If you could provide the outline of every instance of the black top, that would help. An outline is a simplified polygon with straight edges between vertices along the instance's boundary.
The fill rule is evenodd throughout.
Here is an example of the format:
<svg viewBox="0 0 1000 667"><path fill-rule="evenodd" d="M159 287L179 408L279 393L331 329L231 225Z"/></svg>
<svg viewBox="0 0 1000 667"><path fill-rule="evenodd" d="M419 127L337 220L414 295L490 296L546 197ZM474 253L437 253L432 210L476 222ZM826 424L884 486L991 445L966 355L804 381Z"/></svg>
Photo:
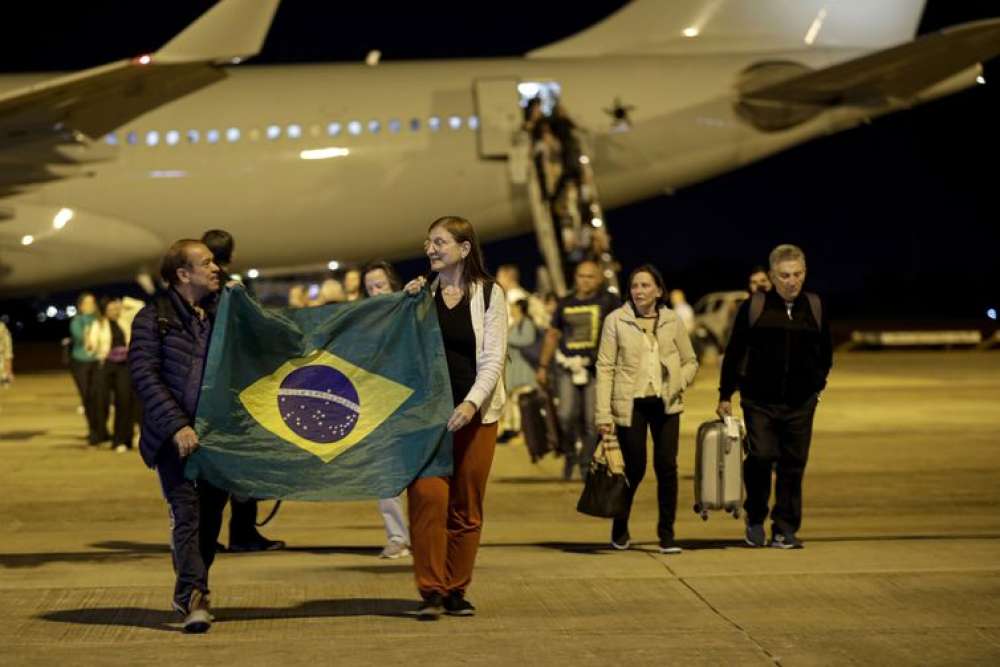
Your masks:
<svg viewBox="0 0 1000 667"><path fill-rule="evenodd" d="M435 299L439 323L441 330L449 373L454 402L456 406L465 399L475 382L476 376L476 343L474 330L472 324L469 300L468 296L464 296L459 303L449 310L443 299L442 290L439 289Z"/></svg>
<svg viewBox="0 0 1000 667"><path fill-rule="evenodd" d="M800 405L825 388L827 377L832 365L832 343L826 314L821 316L822 322L817 323L805 293L799 295L790 308L774 290L767 293L761 316L751 328L749 321L750 298L739 309L723 361L720 382L720 400L728 400L738 387L743 398L770 404Z"/></svg>
<svg viewBox="0 0 1000 667"><path fill-rule="evenodd" d="M596 360L604 319L611 312L620 306L618 298L612 293L602 290L587 299L579 299L574 294L560 300L550 326L561 331L560 349L565 356L588 356L593 364Z"/></svg>

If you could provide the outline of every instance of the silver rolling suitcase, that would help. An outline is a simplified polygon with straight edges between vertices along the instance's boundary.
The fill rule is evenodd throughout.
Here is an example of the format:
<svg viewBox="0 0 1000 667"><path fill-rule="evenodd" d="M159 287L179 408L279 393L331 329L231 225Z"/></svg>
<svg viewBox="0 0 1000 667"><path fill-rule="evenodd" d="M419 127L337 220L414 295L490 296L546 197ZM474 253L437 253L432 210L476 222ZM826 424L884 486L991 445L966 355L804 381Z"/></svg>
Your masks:
<svg viewBox="0 0 1000 667"><path fill-rule="evenodd" d="M724 510L736 518L740 518L743 501L742 458L742 425L738 420L730 424L717 420L701 424L697 433L695 470L694 479L695 510L705 521L712 510Z"/></svg>

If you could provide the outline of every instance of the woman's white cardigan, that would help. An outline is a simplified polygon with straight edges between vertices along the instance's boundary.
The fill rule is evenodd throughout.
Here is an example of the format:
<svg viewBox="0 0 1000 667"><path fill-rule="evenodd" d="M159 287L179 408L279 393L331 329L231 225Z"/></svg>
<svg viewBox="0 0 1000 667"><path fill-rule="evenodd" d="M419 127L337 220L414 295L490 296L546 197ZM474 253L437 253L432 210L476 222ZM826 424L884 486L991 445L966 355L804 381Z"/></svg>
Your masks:
<svg viewBox="0 0 1000 667"><path fill-rule="evenodd" d="M483 283L475 282L470 287L469 302L470 312L476 343L476 378L472 387L463 400L471 402L479 411L484 425L498 422L507 398L503 381L504 366L507 355L508 318L506 298L502 288L494 282L488 308L484 310ZM436 296L439 281L437 279L429 286L432 297Z"/></svg>

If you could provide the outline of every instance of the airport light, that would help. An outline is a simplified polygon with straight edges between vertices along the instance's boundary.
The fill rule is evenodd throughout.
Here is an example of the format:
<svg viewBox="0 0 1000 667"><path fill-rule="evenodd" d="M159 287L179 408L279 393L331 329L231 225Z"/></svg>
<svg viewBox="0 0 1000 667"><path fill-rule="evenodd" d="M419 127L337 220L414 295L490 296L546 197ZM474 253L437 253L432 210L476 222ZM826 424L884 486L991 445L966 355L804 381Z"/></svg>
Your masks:
<svg viewBox="0 0 1000 667"><path fill-rule="evenodd" d="M586 165L590 163L590 161L589 157L585 155L581 155L579 158L579 162L582 164Z"/></svg>
<svg viewBox="0 0 1000 667"><path fill-rule="evenodd" d="M53 228L57 230L63 229L74 216L74 211L69 208L61 208L53 218Z"/></svg>
<svg viewBox="0 0 1000 667"><path fill-rule="evenodd" d="M252 268L247 271L247 277L250 279L255 279L259 277L259 272L256 268Z"/></svg>
<svg viewBox="0 0 1000 667"><path fill-rule="evenodd" d="M326 147L328 148L304 150L300 152L300 159L307 160L319 160L346 156L350 155L350 149L339 147Z"/></svg>
<svg viewBox="0 0 1000 667"><path fill-rule="evenodd" d="M21 240L21 244L25 246L30 246L34 241L34 237L31 235L24 235Z"/></svg>
<svg viewBox="0 0 1000 667"><path fill-rule="evenodd" d="M976 79L977 83L981 85L985 85L986 81L984 76L983 75L979 75Z"/></svg>
<svg viewBox="0 0 1000 667"><path fill-rule="evenodd" d="M592 227L599 228L603 226L603 221L600 217L596 217L591 220Z"/></svg>
<svg viewBox="0 0 1000 667"><path fill-rule="evenodd" d="M994 308L989 308L987 311L987 317L992 320L996 321L998 317L997 310Z"/></svg>
<svg viewBox="0 0 1000 667"><path fill-rule="evenodd" d="M76 316L77 312L77 310L75 306L71 305L66 308L66 314L68 317L72 317Z"/></svg>
<svg viewBox="0 0 1000 667"><path fill-rule="evenodd" d="M692 26L684 29L682 33L685 37L692 38L696 37L700 34L700 30L696 27Z"/></svg>
<svg viewBox="0 0 1000 667"><path fill-rule="evenodd" d="M336 271L339 269L340 265L338 261L330 261L327 266L330 271Z"/></svg>
<svg viewBox="0 0 1000 667"><path fill-rule="evenodd" d="M144 54L134 59L133 62L136 64L146 66L144 65L149 65L152 61L152 57L148 54Z"/></svg>
<svg viewBox="0 0 1000 667"><path fill-rule="evenodd" d="M55 318L58 313L58 309L54 306L50 306L46 309L45 313L48 318Z"/></svg>

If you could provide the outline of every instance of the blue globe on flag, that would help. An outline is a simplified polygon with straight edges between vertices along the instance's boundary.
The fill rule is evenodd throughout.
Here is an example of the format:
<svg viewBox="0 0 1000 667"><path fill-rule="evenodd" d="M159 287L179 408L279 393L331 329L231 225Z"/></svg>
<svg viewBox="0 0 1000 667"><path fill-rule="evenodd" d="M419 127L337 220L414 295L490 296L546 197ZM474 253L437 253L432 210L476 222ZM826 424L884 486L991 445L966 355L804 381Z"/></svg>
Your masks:
<svg viewBox="0 0 1000 667"><path fill-rule="evenodd" d="M278 409L284 423L297 435L312 442L323 444L334 443L344 438L353 430L359 419L361 406L357 390L348 378L338 370L326 365L309 365L298 369L288 374L281 383L278 393Z"/></svg>

